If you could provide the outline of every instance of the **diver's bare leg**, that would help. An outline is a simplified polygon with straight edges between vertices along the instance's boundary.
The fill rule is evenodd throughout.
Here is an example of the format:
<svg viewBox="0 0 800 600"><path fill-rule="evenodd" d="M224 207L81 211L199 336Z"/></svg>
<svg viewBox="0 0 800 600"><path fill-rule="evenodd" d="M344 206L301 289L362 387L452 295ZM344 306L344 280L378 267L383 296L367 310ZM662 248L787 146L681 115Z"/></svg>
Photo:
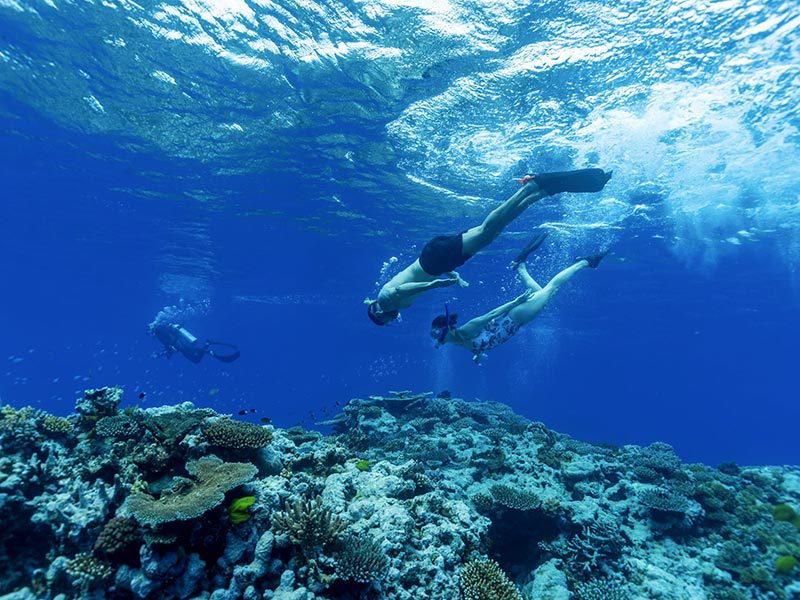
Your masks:
<svg viewBox="0 0 800 600"><path fill-rule="evenodd" d="M509 313L513 320L520 324L524 324L534 319L555 295L563 284L570 280L577 272L589 266L589 261L582 259L554 276L540 291L534 294L532 298L523 304L516 307Z"/></svg>
<svg viewBox="0 0 800 600"><path fill-rule="evenodd" d="M528 206L548 195L539 188L534 181L530 181L501 205L489 213L481 225L467 230L463 235L463 250L464 254L471 256L490 244L501 233L505 227L520 215Z"/></svg>
<svg viewBox="0 0 800 600"><path fill-rule="evenodd" d="M577 272L589 266L589 263L586 259L582 259L555 275L546 285L542 290L542 291L551 295L551 296L555 294L563 284L570 280Z"/></svg>
<svg viewBox="0 0 800 600"><path fill-rule="evenodd" d="M525 263L519 263L516 268L517 273L523 281L526 287L531 290L535 292L541 291L543 288L532 278L527 269Z"/></svg>

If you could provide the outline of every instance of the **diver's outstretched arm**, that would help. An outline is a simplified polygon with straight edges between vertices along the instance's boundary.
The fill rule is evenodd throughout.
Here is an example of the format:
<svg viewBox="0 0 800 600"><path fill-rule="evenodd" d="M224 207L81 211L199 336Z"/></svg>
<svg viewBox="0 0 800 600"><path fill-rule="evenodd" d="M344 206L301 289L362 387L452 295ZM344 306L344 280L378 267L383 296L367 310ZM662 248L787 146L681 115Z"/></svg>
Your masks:
<svg viewBox="0 0 800 600"><path fill-rule="evenodd" d="M421 282L411 282L405 283L389 288L383 288L379 294L378 300L381 304L382 310L387 310L403 306L402 302L417 295L422 292L437 288L450 286L457 283L457 279L453 278L435 279L431 281Z"/></svg>
<svg viewBox="0 0 800 600"><path fill-rule="evenodd" d="M458 278L448 278L444 279L435 279L431 281L423 282L412 282L400 284L393 289L402 294L416 294L427 290L454 285L458 282Z"/></svg>
<svg viewBox="0 0 800 600"><path fill-rule="evenodd" d="M446 274L451 278L454 279L459 286L463 288L469 287L469 282L463 279L457 271L451 271Z"/></svg>
<svg viewBox="0 0 800 600"><path fill-rule="evenodd" d="M525 292L513 300L502 305L492 310L481 316L472 319L457 329L465 339L471 339L478 335L483 328L492 320L501 316L518 306L525 303L534 295L532 289Z"/></svg>

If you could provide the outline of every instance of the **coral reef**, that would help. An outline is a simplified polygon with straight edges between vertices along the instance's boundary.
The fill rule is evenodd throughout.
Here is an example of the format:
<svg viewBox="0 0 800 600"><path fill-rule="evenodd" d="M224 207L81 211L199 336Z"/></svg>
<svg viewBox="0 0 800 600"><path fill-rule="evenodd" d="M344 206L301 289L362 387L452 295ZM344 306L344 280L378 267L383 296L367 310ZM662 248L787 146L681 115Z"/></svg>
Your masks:
<svg viewBox="0 0 800 600"><path fill-rule="evenodd" d="M142 524L155 525L177 521L195 519L222 503L227 492L246 483L252 479L257 470L253 465L246 463L226 463L212 455L187 463L186 470L193 478L175 477L171 487L163 491L158 499L143 492L132 494L123 508Z"/></svg>
<svg viewBox="0 0 800 600"><path fill-rule="evenodd" d="M385 575L389 565L389 561L378 542L370 537L358 536L349 534L339 542L340 548L334 555L336 566L336 575L343 580L366 583L382 579Z"/></svg>
<svg viewBox="0 0 800 600"><path fill-rule="evenodd" d="M118 558L132 549L137 549L142 540L142 536L140 528L138 524L134 519L123 517L114 517L106 523L97 538L94 545L94 552L104 556Z"/></svg>
<svg viewBox="0 0 800 600"><path fill-rule="evenodd" d="M235 421L229 418L224 417L211 420L203 425L202 430L204 435L212 445L236 449L255 449L262 448L268 445L272 439L272 433L268 429L249 423Z"/></svg>
<svg viewBox="0 0 800 600"><path fill-rule="evenodd" d="M463 568L460 579L461 590L464 600L522 600L522 596L514 585L508 578L495 561L487 560L485 561L469 561Z"/></svg>
<svg viewBox="0 0 800 600"><path fill-rule="evenodd" d="M345 525L340 518L332 514L331 510L324 506L322 496L317 496L312 499L299 499L283 511L276 512L272 519L277 531L286 534L291 542L307 552L312 552L334 541L345 529Z"/></svg>
<svg viewBox="0 0 800 600"><path fill-rule="evenodd" d="M620 600L789 600L800 597L800 470L794 468L685 465L667 444L615 447L586 444L519 417L504 405L405 391L349 401L327 425L334 432L329 436L297 427L285 430L248 424L189 403L146 409L123 407L120 388L89 390L77 401L75 413L62 418L28 407L0 406L0 599L239 600L454 600Z"/></svg>

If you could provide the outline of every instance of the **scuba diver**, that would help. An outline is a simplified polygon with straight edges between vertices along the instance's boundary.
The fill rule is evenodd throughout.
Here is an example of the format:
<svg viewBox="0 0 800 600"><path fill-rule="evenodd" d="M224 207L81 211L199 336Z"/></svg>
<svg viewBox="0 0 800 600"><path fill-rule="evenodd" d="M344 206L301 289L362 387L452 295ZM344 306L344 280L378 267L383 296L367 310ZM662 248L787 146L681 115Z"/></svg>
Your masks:
<svg viewBox="0 0 800 600"><path fill-rule="evenodd" d="M577 258L575 263L554 276L543 288L529 274L525 262L529 254L538 248L546 238L547 233L543 233L532 240L515 259L512 264L527 287L525 292L513 300L469 321L461 326L457 326L457 315L449 313L449 308L445 304L445 314L438 316L432 321L430 335L435 340L437 349L446 343L456 344L472 352L474 361L478 364L488 351L506 342L524 325L536 318L558 291L562 285L568 281L579 271L588 267L595 269L608 252L607 251L591 256Z"/></svg>
<svg viewBox="0 0 800 600"><path fill-rule="evenodd" d="M368 318L377 325L384 326L399 318L399 309L409 308L421 293L433 289L457 284L462 287L469 286L455 270L498 237L504 228L532 204L545 197L563 192L597 192L602 190L613 173L596 168L571 171L527 175L520 180L521 188L502 204L491 212L480 225L455 234L436 236L424 246L418 259L383 285L376 300L366 300Z"/></svg>
<svg viewBox="0 0 800 600"><path fill-rule="evenodd" d="M151 326L151 331L164 346L163 356L171 357L173 353L178 352L194 363L199 363L206 354L222 362L229 363L237 360L240 356L240 352L236 346L228 343L209 340L202 342L180 324L164 322ZM216 350L211 346L217 346L232 349L226 353Z"/></svg>

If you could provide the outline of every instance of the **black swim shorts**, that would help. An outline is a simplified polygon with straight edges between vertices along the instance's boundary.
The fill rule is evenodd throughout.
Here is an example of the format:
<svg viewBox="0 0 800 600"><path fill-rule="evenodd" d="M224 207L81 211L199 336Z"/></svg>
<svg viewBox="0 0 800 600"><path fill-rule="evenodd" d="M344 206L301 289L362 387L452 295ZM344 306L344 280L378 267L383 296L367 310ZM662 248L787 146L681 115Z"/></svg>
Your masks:
<svg viewBox="0 0 800 600"><path fill-rule="evenodd" d="M464 264L471 256L463 254L463 242L462 233L457 234L436 236L423 247L419 259L422 269L431 276L439 276L454 270Z"/></svg>

